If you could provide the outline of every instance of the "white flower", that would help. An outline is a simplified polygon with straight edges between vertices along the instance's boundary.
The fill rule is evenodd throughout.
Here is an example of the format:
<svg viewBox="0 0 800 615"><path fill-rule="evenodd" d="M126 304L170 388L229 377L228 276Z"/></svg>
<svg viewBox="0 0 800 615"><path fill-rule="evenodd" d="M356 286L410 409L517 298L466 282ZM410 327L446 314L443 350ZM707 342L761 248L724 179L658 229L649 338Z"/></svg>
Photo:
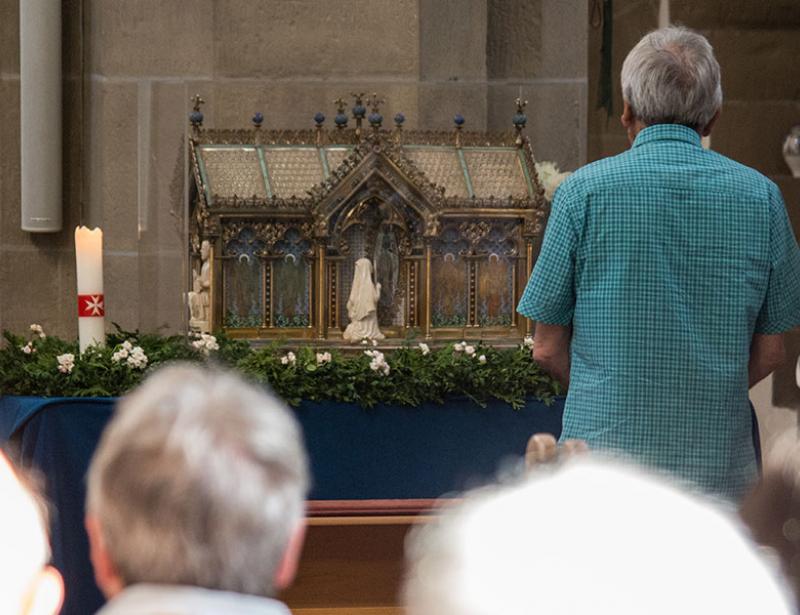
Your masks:
<svg viewBox="0 0 800 615"><path fill-rule="evenodd" d="M137 346L132 348L127 361L128 366L135 369L144 369L148 363L148 359L141 347Z"/></svg>
<svg viewBox="0 0 800 615"><path fill-rule="evenodd" d="M374 371L381 371L384 375L388 375L390 371L390 367L386 361L385 356L382 352L376 350L374 351L365 351L366 355L371 357L372 359L369 366Z"/></svg>
<svg viewBox="0 0 800 615"><path fill-rule="evenodd" d="M376 347L378 345L378 341L376 339L372 339L371 342L373 347Z"/></svg>
<svg viewBox="0 0 800 615"><path fill-rule="evenodd" d="M545 197L548 201L552 201L556 190L561 183L570 175L570 172L561 172L557 165L551 162L544 161L535 163L536 172L545 191Z"/></svg>
<svg viewBox="0 0 800 615"><path fill-rule="evenodd" d="M296 356L293 352L289 351L286 355L281 358L281 364L286 365L290 364L294 365L296 361Z"/></svg>
<svg viewBox="0 0 800 615"><path fill-rule="evenodd" d="M325 352L323 353L316 353L316 359L318 366L323 364L328 363L332 360L331 352Z"/></svg>
<svg viewBox="0 0 800 615"><path fill-rule="evenodd" d="M463 348L465 353L469 356L473 356L474 355L476 351L474 347L475 346L468 345Z"/></svg>
<svg viewBox="0 0 800 615"><path fill-rule="evenodd" d="M483 354L478 357L478 361L482 364L485 364L487 360L485 354L484 356Z"/></svg>
<svg viewBox="0 0 800 615"><path fill-rule="evenodd" d="M419 348L423 355L427 355L430 353L430 349L428 345L424 343L419 343Z"/></svg>
<svg viewBox="0 0 800 615"><path fill-rule="evenodd" d="M198 334L198 339L192 342L192 347L201 352L208 357L211 351L219 350L219 345L215 336L206 333Z"/></svg>
<svg viewBox="0 0 800 615"><path fill-rule="evenodd" d="M361 345L367 345L369 344L369 340L367 338L363 338L361 342Z"/></svg>
<svg viewBox="0 0 800 615"><path fill-rule="evenodd" d="M37 324L31 324L30 326L30 330L34 333L36 334L42 339L46 338L46 336L41 325Z"/></svg>
<svg viewBox="0 0 800 615"><path fill-rule="evenodd" d="M66 353L56 357L58 364L58 370L62 373L67 374L71 373L74 367L74 362L75 358L73 353Z"/></svg>
<svg viewBox="0 0 800 615"><path fill-rule="evenodd" d="M33 342L29 341L26 345L21 347L22 352L29 355L36 352L36 348L33 346Z"/></svg>
<svg viewBox="0 0 800 615"><path fill-rule="evenodd" d="M457 343L454 346L454 350L457 352L462 352L465 350L466 342L461 341L463 342Z"/></svg>
<svg viewBox="0 0 800 615"><path fill-rule="evenodd" d="M111 358L112 362L118 363L125 359L128 359L134 348L131 342L126 339L120 346L118 350L112 354Z"/></svg>
<svg viewBox="0 0 800 615"><path fill-rule="evenodd" d="M381 362L376 360L370 361L370 368L374 371L381 371L385 376L389 374L390 370L390 366L385 362Z"/></svg>
<svg viewBox="0 0 800 615"><path fill-rule="evenodd" d="M532 336L528 335L524 337L523 342L524 347L531 349L532 349L534 345L534 341Z"/></svg>

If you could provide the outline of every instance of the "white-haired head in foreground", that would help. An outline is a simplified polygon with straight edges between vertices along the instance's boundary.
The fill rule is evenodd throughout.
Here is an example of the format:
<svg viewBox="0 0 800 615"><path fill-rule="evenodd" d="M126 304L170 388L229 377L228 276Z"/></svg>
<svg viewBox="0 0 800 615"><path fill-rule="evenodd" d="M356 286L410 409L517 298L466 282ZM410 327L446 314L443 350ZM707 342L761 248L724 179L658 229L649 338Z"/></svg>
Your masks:
<svg viewBox="0 0 800 615"><path fill-rule="evenodd" d="M302 537L305 498L308 486L307 463L299 425L281 400L231 374L183 364L161 369L121 401L96 450L88 475L87 520L96 579L109 598L130 584L145 583L184 585L270 597L291 581Z"/></svg>
<svg viewBox="0 0 800 615"><path fill-rule="evenodd" d="M630 105L633 115L646 126L667 123L685 125L701 131L709 126L722 104L722 94L719 65L708 40L700 34L684 27L670 26L649 33L630 51L624 62L621 74L623 100Z"/></svg>
<svg viewBox="0 0 800 615"><path fill-rule="evenodd" d="M63 586L60 575L52 568L46 566L50 554L43 508L28 488L22 485L17 474L5 457L0 452L0 613L12 615L51 615L58 612L63 596Z"/></svg>
<svg viewBox="0 0 800 615"><path fill-rule="evenodd" d="M536 474L521 484L478 491L428 526L415 531L407 543L409 566L404 595L409 615L525 615L536 613L551 615L707 615L711 613L777 615L792 613L781 585L737 525L726 514L660 480L614 463L577 459L552 472Z"/></svg>

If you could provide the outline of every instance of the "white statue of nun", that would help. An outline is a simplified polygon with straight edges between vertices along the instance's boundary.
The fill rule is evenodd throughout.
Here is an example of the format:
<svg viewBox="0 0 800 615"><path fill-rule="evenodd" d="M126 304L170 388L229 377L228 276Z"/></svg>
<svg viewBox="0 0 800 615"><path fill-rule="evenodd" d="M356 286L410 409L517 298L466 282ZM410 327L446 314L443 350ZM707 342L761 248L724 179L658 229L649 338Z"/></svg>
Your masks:
<svg viewBox="0 0 800 615"><path fill-rule="evenodd" d="M367 258L359 258L355 264L355 271L352 286L347 304L347 308L350 321L343 334L344 339L351 342L359 342L365 339L374 339L379 340L385 338L378 327L377 308L381 287L380 283L373 283L372 274L372 262Z"/></svg>

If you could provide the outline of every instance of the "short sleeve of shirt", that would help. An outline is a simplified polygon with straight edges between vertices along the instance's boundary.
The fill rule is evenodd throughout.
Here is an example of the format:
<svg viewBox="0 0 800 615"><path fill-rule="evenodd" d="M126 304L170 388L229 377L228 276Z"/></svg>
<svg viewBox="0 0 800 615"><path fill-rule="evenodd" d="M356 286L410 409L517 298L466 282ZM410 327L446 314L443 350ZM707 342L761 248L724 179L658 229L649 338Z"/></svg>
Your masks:
<svg viewBox="0 0 800 615"><path fill-rule="evenodd" d="M577 236L570 210L573 199L572 194L567 185L562 185L556 192L544 237L543 244L534 269L523 294L517 309L519 313L529 318L540 322L565 326L571 323L575 305L574 277Z"/></svg>
<svg viewBox="0 0 800 615"><path fill-rule="evenodd" d="M770 190L770 244L769 248L770 268L767 292L756 322L755 332L761 334L778 334L789 330L800 324L800 252L790 224L784 203L778 188L772 183Z"/></svg>

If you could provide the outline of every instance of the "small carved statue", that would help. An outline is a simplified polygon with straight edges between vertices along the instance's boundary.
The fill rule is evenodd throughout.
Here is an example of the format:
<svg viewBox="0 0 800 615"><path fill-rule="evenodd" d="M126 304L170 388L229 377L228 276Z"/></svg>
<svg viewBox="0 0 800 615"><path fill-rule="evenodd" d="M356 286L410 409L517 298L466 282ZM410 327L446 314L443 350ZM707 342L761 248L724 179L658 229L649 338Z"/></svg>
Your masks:
<svg viewBox="0 0 800 615"><path fill-rule="evenodd" d="M385 337L380 330L378 323L377 307L380 296L381 284L373 282L373 269L371 261L367 258L361 258L356 261L354 277L347 305L348 314L350 321L343 334L344 339L351 342L359 342L365 339L379 340Z"/></svg>
<svg viewBox="0 0 800 615"><path fill-rule="evenodd" d="M188 294L188 301L190 312L190 329L205 333L210 333L209 311L210 303L211 272L210 267L210 244L208 240L204 240L200 246L201 266L199 272L193 269L193 288Z"/></svg>

